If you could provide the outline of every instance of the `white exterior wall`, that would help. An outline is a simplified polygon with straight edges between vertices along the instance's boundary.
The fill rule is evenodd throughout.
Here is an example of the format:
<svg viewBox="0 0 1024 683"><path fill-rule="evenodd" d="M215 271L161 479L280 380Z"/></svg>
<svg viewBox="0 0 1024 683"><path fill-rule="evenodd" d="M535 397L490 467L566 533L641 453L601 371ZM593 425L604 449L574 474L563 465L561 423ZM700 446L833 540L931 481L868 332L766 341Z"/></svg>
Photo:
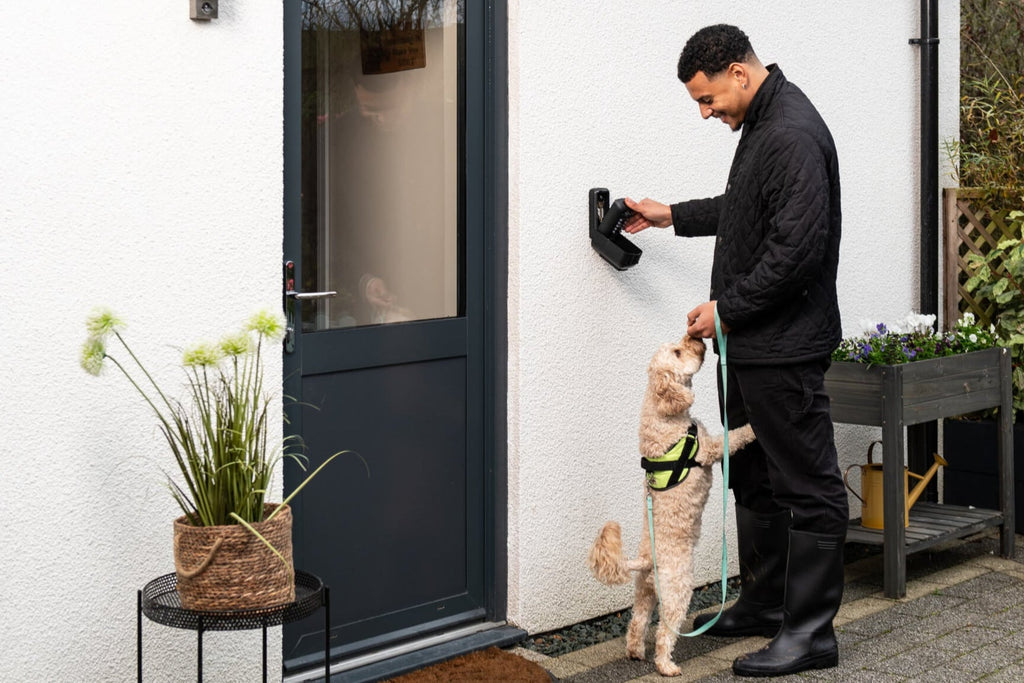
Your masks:
<svg viewBox="0 0 1024 683"><path fill-rule="evenodd" d="M0 436L5 450L0 472L0 610L8 622L0 680L116 681L135 678L135 590L173 566L170 538L175 510L160 473L171 466L151 416L116 373L93 379L77 366L85 316L96 305L110 305L129 322L128 337L166 384L179 380L174 347L221 334L259 307L279 301L281 249L281 4L221 2L219 19L207 25L188 20L186 0L0 4L0 128L5 156L0 168L0 336ZM840 276L841 304L849 333L861 318L898 318L917 304L918 49L906 43L918 34L917 3L842 3L828 8L803 0L769 10L761 3L602 2L599 12L568 0L510 1L509 620L536 633L627 606L631 591L604 588L588 577L584 556L602 522L619 519L633 547L641 530L640 476L636 452L636 421L649 355L660 342L682 335L684 313L707 296L711 256L710 240L677 240L667 231L648 231L633 239L645 251L639 266L622 274L611 269L590 249L586 226L588 188L605 185L615 195L650 196L670 201L720 192L737 138L718 122L704 122L673 74L684 39L703 25L728 20L746 29L763 61L778 63L819 107L837 139L843 176L845 228ZM194 673L195 635L145 622L146 680L188 680ZM204 664L209 681L256 680L260 637L254 633L206 635ZM941 136L956 136L958 3L941 1ZM701 581L716 580L722 503L717 488L709 505L697 570ZM697 416L716 426L712 364L699 376ZM861 461L870 434L839 427L843 465ZM278 383L281 368L271 363L269 382Z"/></svg>
<svg viewBox="0 0 1024 683"><path fill-rule="evenodd" d="M0 429L3 457L0 467L0 611L5 619L0 681L126 681L135 679L135 590L173 568L171 522L177 514L160 472L174 466L151 417L123 379L109 369L100 379L87 375L78 365L86 315L96 305L111 305L128 323L128 337L167 385L178 388L177 348L231 330L258 307L279 306L282 229L282 9L276 2L220 2L220 18L208 24L189 21L187 0L110 0L103 2L0 3L0 133L4 142L0 173L0 310L2 314ZM195 634L145 621L145 680L195 680ZM259 681L260 635L252 632L206 634L204 644L207 681ZM268 382L280 386L280 361L271 364Z"/></svg>
<svg viewBox="0 0 1024 683"><path fill-rule="evenodd" d="M845 333L856 333L860 319L896 321L918 305L919 199L919 49L907 41L920 35L919 3L830 3L826 11L820 2L638 2L617 0L583 11L578 2L511 0L510 17L509 526L509 620L535 633L626 607L632 600L632 587L606 588L591 578L585 565L588 548L604 520L619 520L631 555L643 531L642 480L637 451L637 418L650 355L658 345L685 333L684 313L707 299L712 255L712 239L679 239L668 230L651 229L631 238L644 252L638 265L625 273L613 270L589 246L586 197L590 187L608 187L612 196L652 197L668 203L722 192L738 136L718 121L704 121L675 74L679 52L689 35L709 23L733 23L744 29L764 64L778 62L788 78L806 91L831 128L839 153L843 192L844 229L838 285ZM940 139L957 136L959 3L940 1ZM703 535L696 561L698 583L718 580L722 521L721 479L717 480L705 512ZM713 361L698 375L696 414L714 431L719 430ZM836 429L842 467L863 461L873 430L840 425ZM733 507L729 500L730 574L736 573Z"/></svg>

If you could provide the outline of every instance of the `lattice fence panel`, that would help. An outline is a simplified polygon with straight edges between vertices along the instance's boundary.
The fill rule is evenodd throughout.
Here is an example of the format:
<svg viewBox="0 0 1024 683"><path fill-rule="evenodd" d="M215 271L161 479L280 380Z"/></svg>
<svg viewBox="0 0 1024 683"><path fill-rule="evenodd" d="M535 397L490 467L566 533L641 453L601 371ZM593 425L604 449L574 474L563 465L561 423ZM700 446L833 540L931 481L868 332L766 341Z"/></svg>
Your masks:
<svg viewBox="0 0 1024 683"><path fill-rule="evenodd" d="M1008 213L1015 208L1019 209L1020 192L1005 192L990 196L992 200L986 200L985 194L979 190L968 190L956 188L945 188L943 197L944 215L944 315L946 328L952 326L964 312L971 311L985 327L990 324L995 313L994 303L966 291L964 285L968 279L964 259L969 252L985 255L998 243L1007 239L1021 239L1022 235L1018 229L1015 233L1009 226Z"/></svg>

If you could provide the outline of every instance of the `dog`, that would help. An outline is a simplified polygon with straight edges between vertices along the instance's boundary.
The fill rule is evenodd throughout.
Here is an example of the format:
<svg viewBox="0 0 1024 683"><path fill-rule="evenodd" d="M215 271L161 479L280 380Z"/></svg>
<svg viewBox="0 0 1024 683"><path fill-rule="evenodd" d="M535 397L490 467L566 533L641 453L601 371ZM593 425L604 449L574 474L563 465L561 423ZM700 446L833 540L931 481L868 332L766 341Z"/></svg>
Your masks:
<svg viewBox="0 0 1024 683"><path fill-rule="evenodd" d="M657 573L660 592L660 620L655 639L655 666L663 676L678 676L682 670L671 660L678 630L686 615L693 591L693 551L700 534L702 513L709 496L713 475L711 465L722 460L724 448L722 436L712 437L700 422L689 415L693 402L692 377L702 366L706 349L703 340L684 336L680 342L662 344L652 357L648 369L648 383L642 405L639 432L640 453L646 460L660 459L693 432L695 426L697 443L693 466L679 483L660 490L653 489L660 483L648 473L647 488L652 497ZM657 600L648 526L645 497L643 529L637 559L627 560L622 553L621 528L617 522L609 521L602 528L589 553L588 564L595 578L607 586L629 582L631 572L636 572L633 611L626 638L627 656L642 661L645 657L645 635ZM737 450L754 441L755 437L750 425L728 431L730 450Z"/></svg>

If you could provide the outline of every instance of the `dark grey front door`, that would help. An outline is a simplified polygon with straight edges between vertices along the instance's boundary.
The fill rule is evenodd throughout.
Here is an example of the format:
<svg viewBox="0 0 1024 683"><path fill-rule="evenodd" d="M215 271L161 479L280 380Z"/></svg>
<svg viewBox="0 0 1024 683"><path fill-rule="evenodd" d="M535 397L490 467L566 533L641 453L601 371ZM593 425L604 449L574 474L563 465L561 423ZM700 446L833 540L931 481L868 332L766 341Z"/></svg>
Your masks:
<svg viewBox="0 0 1024 683"><path fill-rule="evenodd" d="M285 355L288 432L302 437L312 468L339 449L353 451L333 461L295 500L295 567L321 576L331 589L331 658L348 656L492 616L494 519L493 472L487 469L485 371L485 253L482 104L485 80L481 60L472 58L484 41L479 4L453 0L291 0L286 3L285 259L294 265L294 291L307 295L336 292L319 298L288 297L295 335ZM312 662L323 650L322 621L318 616L284 628L285 665ZM285 464L285 488L292 491L305 474L292 462Z"/></svg>

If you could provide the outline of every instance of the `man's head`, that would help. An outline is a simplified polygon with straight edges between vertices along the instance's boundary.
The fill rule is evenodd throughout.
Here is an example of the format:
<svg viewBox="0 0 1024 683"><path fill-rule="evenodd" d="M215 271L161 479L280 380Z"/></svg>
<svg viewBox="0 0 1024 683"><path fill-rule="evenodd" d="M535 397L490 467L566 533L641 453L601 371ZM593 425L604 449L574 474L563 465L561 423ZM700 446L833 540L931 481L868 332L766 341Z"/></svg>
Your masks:
<svg viewBox="0 0 1024 683"><path fill-rule="evenodd" d="M693 99L697 101L703 118L715 117L726 123L734 130L738 130L743 122L750 102L767 73L755 54L746 35L737 27L720 24L703 28L688 40L680 56L677 73Z"/></svg>

